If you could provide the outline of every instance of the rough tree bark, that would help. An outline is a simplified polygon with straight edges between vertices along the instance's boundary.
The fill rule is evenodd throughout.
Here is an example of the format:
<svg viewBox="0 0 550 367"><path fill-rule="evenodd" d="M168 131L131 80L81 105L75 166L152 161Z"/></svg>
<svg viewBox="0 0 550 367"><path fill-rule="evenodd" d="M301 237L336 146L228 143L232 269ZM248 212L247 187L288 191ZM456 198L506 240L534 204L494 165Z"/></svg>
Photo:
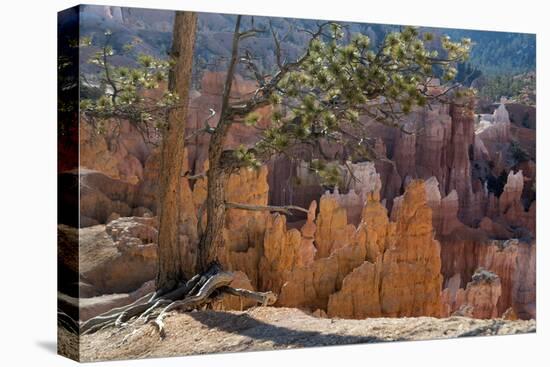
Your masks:
<svg viewBox="0 0 550 367"><path fill-rule="evenodd" d="M226 212L225 201L225 188L228 177L228 173L222 163L224 139L231 124L228 117L229 104L235 69L238 57L239 32L241 17L238 15L232 42L232 53L228 68L224 87L222 104L221 108L220 119L210 139L208 155L209 161L209 168L207 174L207 196L206 200L207 220L205 231L200 240L198 252L198 274L207 270L211 264L217 262L217 258L216 253L223 240L223 229L225 225L225 216Z"/></svg>
<svg viewBox="0 0 550 367"><path fill-rule="evenodd" d="M241 39L257 32L257 30L240 31L241 25L241 16L237 16L232 42L231 55L228 66L222 97L222 102L219 121L211 136L208 150L209 168L206 174L207 178L207 196L206 200L207 220L205 231L201 237L198 250L197 273L201 274L208 270L213 264L217 264L217 250L222 244L226 210L232 208L255 211L260 210L276 211L291 214L291 210L300 210L307 213L306 209L290 206L285 207L263 206L253 206L235 203L225 203L225 188L230 175L235 167L230 162L233 158L230 151L224 151L224 140L234 119L238 114L241 118L255 109L268 104L269 96L275 89L277 82L292 68L301 64L306 56L294 63L283 66L280 72L268 83L270 87L266 87L260 100L251 100L243 102L238 109L231 105L230 101L235 71L239 56L239 43ZM316 39L321 33L321 29L312 36Z"/></svg>
<svg viewBox="0 0 550 367"><path fill-rule="evenodd" d="M181 170L184 157L184 135L189 85L191 80L191 69L197 17L192 13L177 13L174 28L174 36L172 53L177 62L170 75L170 89L180 95L180 107L170 113L163 141L161 157L159 227L159 270L157 280L157 291L147 295L129 305L108 311L81 324L79 329L80 333L90 333L112 326L123 326L128 322L147 321L154 317L161 337L165 335L163 318L171 311L196 309L225 294L248 298L264 305L275 304L276 296L270 292L258 292L232 288L230 284L235 274L223 270L217 259L217 251L222 243L226 209L259 211L264 210L284 213L290 215L292 211L309 211L292 205L279 207L226 202L225 189L230 174L240 167L231 150L224 151L224 141L232 123L240 122L249 113L260 107L269 105L269 100L285 76L302 66L309 54L309 45L305 54L295 62L283 63L278 39L272 29L276 46L279 71L267 79L257 72L259 86L253 98L231 104L230 99L235 70L239 56L239 40L261 32L256 28L240 32L241 16L237 17L222 99L219 123L214 127L208 126L208 120L215 115L213 109L201 132L211 134L208 153L209 168L206 174L208 180L205 207L207 211L207 223L199 243L196 275L184 282L182 264L183 255L178 239L179 205ZM310 47L314 40L324 36L323 29L331 23L320 24L317 32L311 32ZM253 71L257 71L250 57L245 54L244 59ZM188 177L199 178L200 174Z"/></svg>
<svg viewBox="0 0 550 367"><path fill-rule="evenodd" d="M179 106L170 111L162 140L161 155L161 165L159 181L159 222L158 245L158 272L156 282L157 289L167 291L174 288L183 279L182 258L186 255L181 253L182 249L179 242L178 227L180 216L179 202L181 179L181 170L184 159L184 145L185 125L188 109L188 97L192 74L192 65L197 19L197 14L193 12L176 12L173 31L173 41L171 53L175 63L169 75L169 90L179 95Z"/></svg>

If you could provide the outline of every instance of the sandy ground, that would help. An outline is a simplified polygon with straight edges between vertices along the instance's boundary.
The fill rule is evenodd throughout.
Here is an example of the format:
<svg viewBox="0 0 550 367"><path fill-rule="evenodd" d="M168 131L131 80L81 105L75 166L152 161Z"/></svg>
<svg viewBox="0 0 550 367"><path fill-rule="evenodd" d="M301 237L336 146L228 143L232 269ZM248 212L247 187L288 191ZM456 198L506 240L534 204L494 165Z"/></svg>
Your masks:
<svg viewBox="0 0 550 367"><path fill-rule="evenodd" d="M378 318L358 320L316 318L297 309L264 307L251 309L243 312L233 311L229 312L205 311L186 313L171 313L166 319L166 338L161 340L155 327L150 324L135 323L120 329L110 328L82 338L80 348L81 361L95 361L111 359L127 359L212 353L252 351L347 344L446 338L483 335L500 335L533 332L537 329L534 321L481 320L458 317L442 319L425 317L413 318Z"/></svg>

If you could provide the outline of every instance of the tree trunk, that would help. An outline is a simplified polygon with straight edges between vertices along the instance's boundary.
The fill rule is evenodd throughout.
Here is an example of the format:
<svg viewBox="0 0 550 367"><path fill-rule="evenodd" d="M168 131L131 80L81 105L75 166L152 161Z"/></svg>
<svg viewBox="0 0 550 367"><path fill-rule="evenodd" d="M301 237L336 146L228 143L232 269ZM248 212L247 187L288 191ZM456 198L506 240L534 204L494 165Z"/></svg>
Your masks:
<svg viewBox="0 0 550 367"><path fill-rule="evenodd" d="M197 273L204 273L213 263L217 262L217 250L221 245L223 241L223 231L225 224L225 188L228 178L226 173L219 166L219 164L215 163L213 167L209 167L207 175L207 196L206 200L207 220L205 231L201 237L198 250ZM210 143L210 149L215 149ZM213 159L212 162L219 162Z"/></svg>
<svg viewBox="0 0 550 367"><path fill-rule="evenodd" d="M158 245L158 272L156 282L157 289L166 291L175 287L183 278L182 259L187 254L182 254L179 239L180 197L182 168L184 161L184 145L185 129L188 107L188 98L192 72L193 52L194 48L197 17L195 12L176 12L173 31L173 39L171 55L176 62L169 75L169 90L179 95L178 107L171 110L168 117L167 125L163 133L161 152L161 166L159 178L159 222Z"/></svg>
<svg viewBox="0 0 550 367"><path fill-rule="evenodd" d="M222 164L222 160L224 141L229 129L231 122L227 117L233 80L238 57L238 51L240 35L240 28L241 16L237 16L232 45L232 53L227 72L222 99L220 119L210 139L208 155L209 161L209 167L207 175L207 196L206 200L207 222L205 231L201 238L199 245L198 254L197 269L199 273L206 271L213 263L217 262L217 250L223 242L223 231L225 224L225 187L228 180L228 174Z"/></svg>
<svg viewBox="0 0 550 367"><path fill-rule="evenodd" d="M225 188L229 177L222 164L222 160L224 139L229 127L226 121L220 120L210 140L208 152L209 166L207 173L207 192L206 205L207 221L205 231L201 237L198 250L197 269L197 273L204 273L213 263L217 262L217 250L221 245L223 241L223 230L225 226L225 217L226 213L225 198Z"/></svg>

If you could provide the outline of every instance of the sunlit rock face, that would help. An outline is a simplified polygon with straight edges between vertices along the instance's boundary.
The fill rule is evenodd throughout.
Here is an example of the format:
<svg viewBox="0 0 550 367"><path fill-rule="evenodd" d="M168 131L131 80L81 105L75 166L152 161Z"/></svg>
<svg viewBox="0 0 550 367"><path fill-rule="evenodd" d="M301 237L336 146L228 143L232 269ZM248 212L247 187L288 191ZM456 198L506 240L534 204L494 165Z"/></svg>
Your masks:
<svg viewBox="0 0 550 367"><path fill-rule="evenodd" d="M157 259L156 239L157 235L157 223L155 218L131 217L124 217L112 221L107 225L98 225L80 229L78 233L78 241L72 245L79 246L79 272L80 284L79 289L81 297L91 297L105 294L128 293L135 291L146 282L153 279L156 275ZM69 227L59 227L60 231L70 231Z"/></svg>
<svg viewBox="0 0 550 367"><path fill-rule="evenodd" d="M255 288L258 283L258 273L260 257L263 253L264 236L270 219L270 213L266 211L251 211L236 209L227 210L224 232L224 242L222 247L218 249L218 256L221 263L229 270L236 270L244 272L248 277ZM267 168L264 166L257 170L244 168L229 177L226 187L226 201L254 205L267 205L268 192L267 177ZM202 229L206 224L206 212L200 209L207 195L206 186L206 177L195 181L191 201L194 213L202 212Z"/></svg>
<svg viewBox="0 0 550 367"><path fill-rule="evenodd" d="M497 305L502 292L500 278L496 274L479 267L473 275L471 281L467 284L465 288L459 288L460 276L458 273L450 279L448 286L442 293L442 301L443 307L442 316L447 317L453 315L464 316L485 319L497 318L500 314Z"/></svg>
<svg viewBox="0 0 550 367"><path fill-rule="evenodd" d="M80 125L79 135L80 141L80 167L99 171L112 178L133 184L137 184L143 177L143 167L146 159L150 152L150 148L144 140L139 131L126 121L104 121L106 132L100 133L95 129L91 123L84 119Z"/></svg>
<svg viewBox="0 0 550 367"><path fill-rule="evenodd" d="M330 296L327 308L329 317L350 318L356 318L379 317L383 314L379 290L381 271L381 262L373 263L366 261L354 269L343 279L341 289Z"/></svg>
<svg viewBox="0 0 550 367"><path fill-rule="evenodd" d="M317 221L317 228L315 240L317 250L317 258L323 258L327 257L338 249L342 248L348 245L352 242L355 231L355 227L348 222L346 209L340 205L338 198L331 195L327 195L322 197L320 201L320 209Z"/></svg>
<svg viewBox="0 0 550 367"><path fill-rule="evenodd" d="M346 166L342 165L340 167L343 172L343 181L347 183L346 193L341 193L337 187L333 192L327 192L322 196L325 198L329 197L334 199L338 202L339 206L346 209L347 217L347 221L355 225L359 224L361 218L361 214L368 195L374 194L376 198L380 198L381 184L380 174L377 173L375 164L372 162L351 163L347 162Z"/></svg>
<svg viewBox="0 0 550 367"><path fill-rule="evenodd" d="M109 177L100 172L83 169L78 170L80 171L75 171L63 173L61 179L69 181L76 187L80 187L79 193L80 201L78 202L80 213L79 223L66 223L74 226L86 227L94 225L107 223L110 218L118 216L131 216L134 208L134 200L136 189L134 185Z"/></svg>
<svg viewBox="0 0 550 367"><path fill-rule="evenodd" d="M311 264L314 260L317 250L314 244L314 238L317 226L314 221L317 205L315 201L310 204L307 220L300 230L294 228L288 229L286 223L286 217L279 214L275 214L269 217L263 243L263 255L260 261L259 268L259 286L261 289L272 290L278 293L286 280L290 271L297 268L302 268Z"/></svg>
<svg viewBox="0 0 550 367"><path fill-rule="evenodd" d="M276 157L258 170L243 169L231 175L225 191L228 201L257 205L297 205L309 209L308 213L296 212L292 216L261 211L227 210L224 245L217 251L224 268L238 272L241 287L265 291L270 290L279 295L278 305L297 307L331 317L409 316L462 314L477 317L509 316L524 318L535 318L535 185L536 179L534 126L517 123L524 110L501 103L491 115L474 116L472 100L456 101L452 104L438 104L415 110L405 121L405 131L378 124L368 125L374 141L372 161L350 161L343 147L320 142L321 149L343 172L343 187L326 189L305 163L318 156L310 149L297 146L296 151L303 161L291 161L284 157ZM90 230L122 223L132 216L147 220L156 216L160 157L158 148L147 142L135 128L126 122L106 124L110 134L98 134L91 124L83 120L80 133L81 170L62 173L59 179L71 181L81 194L79 223L64 223ZM201 207L207 195L205 178L190 181L183 176L180 183L180 244L184 247L186 275L192 276L196 260L200 218L204 229L206 217ZM198 90L191 93L187 130L188 137L207 123L215 125L219 116L209 119L210 109L219 110L220 95L225 79L225 74L206 72ZM207 172L208 134L195 134L186 145L186 158L182 163L182 172L192 174ZM231 130L226 142L227 147L251 144L258 138L254 129L238 124ZM136 276L124 290L127 301L147 279L154 279L154 265L148 257L146 278ZM470 280L480 266L499 277L500 296L496 284L474 283ZM251 91L254 85L236 76L231 99L235 101ZM109 272L88 271L95 284L108 283ZM522 160L517 160L511 152L512 140L528 153ZM268 108L260 110L260 126L268 125L270 112ZM233 298L219 308L247 308ZM137 264L135 253L123 252L131 264ZM107 291L107 287L89 293L95 296Z"/></svg>
<svg viewBox="0 0 550 367"><path fill-rule="evenodd" d="M476 240L462 240L448 241L442 245L442 273L445 279L444 288L448 288L453 276L460 275L460 287L466 287L466 280L471 278L477 269L481 267L498 275L501 283L501 295L497 304L497 309L500 317L510 306L522 318L535 318L535 306L536 300L535 287L535 280L536 268L535 264L536 248L535 243L524 243L517 240L496 241L480 238Z"/></svg>
<svg viewBox="0 0 550 367"><path fill-rule="evenodd" d="M325 310L330 317L361 318L371 316L390 316L439 315L441 282L439 248L439 244L433 237L431 210L427 204L424 183L413 181L407 190L396 222L389 222L387 211L373 194L369 195L363 213L360 225L345 239L347 244L334 248L327 257L321 257L308 267L294 271L282 287L279 301L279 305L299 307L314 310ZM330 222L317 221L318 232Z"/></svg>
<svg viewBox="0 0 550 367"><path fill-rule="evenodd" d="M322 258L315 261L307 267L293 270L289 276L287 281L282 287L278 302L279 306L295 307L312 310L320 309L325 310L330 296L340 288L344 277L348 274L355 268L364 262L366 251L365 247L359 243L356 243L340 248L332 253L329 257Z"/></svg>
<svg viewBox="0 0 550 367"><path fill-rule="evenodd" d="M65 172L65 179L75 180L75 185L80 187L80 219L79 226L84 227L100 224L106 224L111 217L136 215L152 208L141 208L139 189L139 185L145 179L144 167L151 150L150 146L145 142L142 135L132 125L125 121L113 121L109 120L104 122L105 132L101 134L94 125L83 117L79 127L80 152L79 156L80 162L79 170L72 172L73 177L69 178L71 172Z"/></svg>
<svg viewBox="0 0 550 367"><path fill-rule="evenodd" d="M510 121L509 114L504 104L500 104L495 110L492 115L482 115L478 126L476 130L476 135L482 142L489 159L496 158L497 154L504 151L508 146L511 141L510 134L511 125Z"/></svg>
<svg viewBox="0 0 550 367"><path fill-rule="evenodd" d="M420 181L414 181L407 187L402 205L397 216L395 237L386 247L383 255L380 294L382 315L396 317L426 315L437 316L440 308L440 292L442 278L440 274L441 263L440 256L440 243L434 239L432 223L432 212L427 203L424 184Z"/></svg>

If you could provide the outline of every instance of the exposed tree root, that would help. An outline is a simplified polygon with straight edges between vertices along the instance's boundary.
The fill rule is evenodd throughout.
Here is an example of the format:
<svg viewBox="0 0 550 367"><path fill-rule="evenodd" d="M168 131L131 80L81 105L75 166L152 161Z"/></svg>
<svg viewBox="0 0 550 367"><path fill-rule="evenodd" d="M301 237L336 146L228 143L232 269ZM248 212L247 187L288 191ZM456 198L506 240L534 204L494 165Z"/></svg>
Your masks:
<svg viewBox="0 0 550 367"><path fill-rule="evenodd" d="M79 327L77 322L70 316L61 310L58 309L58 324L64 327L64 328L72 333L78 333L78 329Z"/></svg>
<svg viewBox="0 0 550 367"><path fill-rule="evenodd" d="M219 288L229 285L234 278L234 274L227 272L220 272L211 277L202 285L197 294L186 297L183 299L178 301L174 301L164 308L155 320L155 324L158 328L160 334L163 339L165 335L163 319L165 317L166 313L172 310L177 309L185 311L202 306L209 301L210 295Z"/></svg>
<svg viewBox="0 0 550 367"><path fill-rule="evenodd" d="M154 323L158 329L161 339L165 337L164 319L168 312L173 310L186 311L200 308L210 303L215 299L226 294L252 299L264 306L274 304L277 298L272 292L256 292L248 290L233 288L228 285L234 280L234 273L222 271L218 264L214 264L204 273L195 276L174 290L166 293L158 292L150 293L126 306L116 308L90 319L80 325L79 331L83 335L93 333L109 327L122 327L132 320L147 322L154 318Z"/></svg>

